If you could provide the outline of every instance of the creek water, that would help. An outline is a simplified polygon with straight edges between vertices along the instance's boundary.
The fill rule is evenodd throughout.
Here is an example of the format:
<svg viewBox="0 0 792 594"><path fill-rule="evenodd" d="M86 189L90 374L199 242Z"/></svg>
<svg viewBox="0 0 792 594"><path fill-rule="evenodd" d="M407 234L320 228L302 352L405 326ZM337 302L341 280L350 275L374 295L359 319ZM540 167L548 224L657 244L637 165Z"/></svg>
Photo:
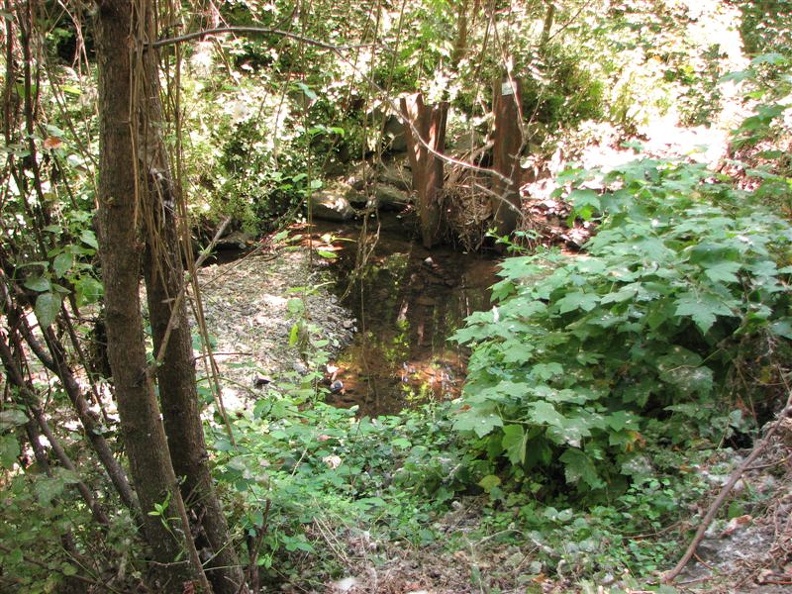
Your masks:
<svg viewBox="0 0 792 594"><path fill-rule="evenodd" d="M411 240L409 231L395 214L386 213L362 223L342 223L316 222L313 228L313 237L334 252L335 257L331 266L337 280L335 290L357 319L357 331L354 342L341 353L335 362L333 392L328 401L339 406L359 406L359 414L373 416L396 413L405 407L436 399L453 398L459 394L464 378L468 352L457 344L448 340L470 314L490 307L490 288L496 280L497 260L444 247L427 250L419 243Z"/></svg>

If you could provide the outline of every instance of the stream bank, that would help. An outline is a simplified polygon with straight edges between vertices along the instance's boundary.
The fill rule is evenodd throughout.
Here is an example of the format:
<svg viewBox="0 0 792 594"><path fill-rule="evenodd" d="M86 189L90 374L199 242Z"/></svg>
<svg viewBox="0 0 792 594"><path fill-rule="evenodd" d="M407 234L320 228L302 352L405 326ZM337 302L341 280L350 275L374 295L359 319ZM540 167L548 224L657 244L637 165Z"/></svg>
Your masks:
<svg viewBox="0 0 792 594"><path fill-rule="evenodd" d="M335 368L326 375L330 403L346 407L357 406L360 415L376 416L395 413L410 404L458 396L464 377L467 353L446 340L473 311L489 308L489 288L495 281L495 260L442 247L429 252L411 239L402 219L394 213L381 213L378 217L350 222L317 221L313 226L295 226L283 244L255 243L236 259L224 258L199 270L204 314L221 376L224 405L232 410L246 407L263 393L264 385L276 385L285 375L306 371L303 357L289 341L293 326L301 314L312 331L311 339L324 341ZM295 311L294 298L301 300L305 314Z"/></svg>

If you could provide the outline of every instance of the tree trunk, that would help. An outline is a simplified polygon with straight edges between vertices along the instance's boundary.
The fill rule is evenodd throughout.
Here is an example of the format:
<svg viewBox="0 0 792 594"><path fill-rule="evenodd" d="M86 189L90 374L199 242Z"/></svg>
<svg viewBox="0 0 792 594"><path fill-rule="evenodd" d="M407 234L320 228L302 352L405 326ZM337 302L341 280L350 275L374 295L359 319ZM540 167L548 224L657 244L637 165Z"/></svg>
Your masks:
<svg viewBox="0 0 792 594"><path fill-rule="evenodd" d="M554 22L556 7L553 0L546 0L547 7L546 11L538 50L540 55L544 55L547 49L547 46L551 37L551 33Z"/></svg>
<svg viewBox="0 0 792 594"><path fill-rule="evenodd" d="M441 190L443 185L443 161L438 155L442 154L445 147L446 119L449 105L445 102L431 106L426 106L420 93L401 99L401 110L405 120L405 133L408 149L408 155L413 175L413 187L416 191L423 246L428 249L439 242L443 235L446 224Z"/></svg>
<svg viewBox="0 0 792 594"><path fill-rule="evenodd" d="M207 573L216 594L240 594L247 591L244 586L244 574L229 536L229 529L213 484L200 413L192 346L192 339L184 297L184 270L181 257L180 232L175 208L181 198L181 191L172 176L156 126L151 125L151 121L159 121L161 112L155 62L147 59L146 96L149 100L148 114L150 119L144 144L151 152L147 156L151 190L145 211L147 247L144 266L148 305L157 365L156 377L173 467L179 479L183 498L193 524L191 528L196 544L207 563Z"/></svg>
<svg viewBox="0 0 792 594"><path fill-rule="evenodd" d="M148 193L141 209L145 243L144 272L156 363L156 376L170 456L191 521L191 532L206 564L207 573L216 594L241 594L245 592L243 572L230 537L227 522L213 484L200 413L192 346L192 338L184 297L184 269L182 265L179 221L177 215L182 193L172 174L161 134L162 110L156 54L151 51L143 54L140 85L145 102L140 131L139 154L146 172ZM145 19L146 39L156 39L152 15L150 11Z"/></svg>
<svg viewBox="0 0 792 594"><path fill-rule="evenodd" d="M100 0L98 4L97 24L100 124L100 172L97 215L104 286L109 360L111 365L123 439L130 466L130 473L143 512L144 532L153 556L151 586L157 592L180 594L189 588L210 591L195 551L168 449L151 376L148 370L139 295L140 266L144 247L140 234L141 198L145 197L145 178L139 175L141 165L138 159L140 109L145 109L145 99L140 96L132 82L140 72L140 53L134 45L142 41L134 35L133 6L132 0ZM164 509L156 510L166 502L170 504ZM135 11L134 18L140 18L140 11Z"/></svg>
<svg viewBox="0 0 792 594"><path fill-rule="evenodd" d="M494 216L494 223L498 236L507 236L517 229L521 216L521 201L519 191L521 183L521 172L520 155L523 145L523 140L520 103L520 82L512 78L504 78L502 82L496 83L494 91L494 103L495 125L493 144L493 169L499 175L494 178L491 206Z"/></svg>

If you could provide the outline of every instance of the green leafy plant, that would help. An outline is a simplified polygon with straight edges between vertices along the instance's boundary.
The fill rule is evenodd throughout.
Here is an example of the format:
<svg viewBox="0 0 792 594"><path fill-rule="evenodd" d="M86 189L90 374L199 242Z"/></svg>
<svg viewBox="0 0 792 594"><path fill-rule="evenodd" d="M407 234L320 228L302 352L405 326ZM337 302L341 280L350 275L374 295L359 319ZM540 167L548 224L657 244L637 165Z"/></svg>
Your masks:
<svg viewBox="0 0 792 594"><path fill-rule="evenodd" d="M765 382L747 380L769 373L787 353L792 334L788 285L792 229L787 222L751 203L749 197L700 166L643 159L596 177L605 192L585 188L593 174L575 170L566 174L566 181L578 185L569 196L578 217L599 222L599 229L580 255L568 256L555 251L506 259L501 269L502 280L493 289L496 305L488 312L474 314L454 338L473 347L465 393L454 424L486 458L507 463L511 475L522 481L530 472L536 493L550 495L561 476L581 494L622 493L632 479L648 476L655 470L644 452L648 441L667 441L683 447L721 443L745 427L741 411L766 416L781 395L761 389Z"/></svg>

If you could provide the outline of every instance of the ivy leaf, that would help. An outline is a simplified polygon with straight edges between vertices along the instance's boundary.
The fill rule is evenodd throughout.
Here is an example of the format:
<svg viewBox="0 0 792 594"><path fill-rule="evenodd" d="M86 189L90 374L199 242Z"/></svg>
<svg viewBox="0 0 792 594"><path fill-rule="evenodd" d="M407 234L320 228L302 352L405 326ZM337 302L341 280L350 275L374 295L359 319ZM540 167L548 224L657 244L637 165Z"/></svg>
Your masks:
<svg viewBox="0 0 792 594"><path fill-rule="evenodd" d="M61 295L53 292L47 292L39 295L36 300L35 307L35 313L41 327L46 328L50 326L56 319L60 309L62 300Z"/></svg>
<svg viewBox="0 0 792 594"><path fill-rule="evenodd" d="M502 441L502 445L511 463L514 465L525 463L527 440L527 435L522 425L513 424L502 427L504 435Z"/></svg>

